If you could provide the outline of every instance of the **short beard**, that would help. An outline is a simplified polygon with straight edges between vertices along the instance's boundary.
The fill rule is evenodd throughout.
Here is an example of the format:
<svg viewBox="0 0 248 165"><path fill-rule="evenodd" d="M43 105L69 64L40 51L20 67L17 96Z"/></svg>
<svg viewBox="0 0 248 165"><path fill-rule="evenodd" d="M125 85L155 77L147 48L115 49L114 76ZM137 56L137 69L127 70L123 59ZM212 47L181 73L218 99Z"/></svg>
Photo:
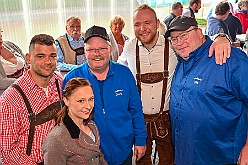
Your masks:
<svg viewBox="0 0 248 165"><path fill-rule="evenodd" d="M33 68L33 71L38 75L41 77L46 78L48 78L54 73L55 69L50 73L52 74L46 75L45 75L38 71Z"/></svg>

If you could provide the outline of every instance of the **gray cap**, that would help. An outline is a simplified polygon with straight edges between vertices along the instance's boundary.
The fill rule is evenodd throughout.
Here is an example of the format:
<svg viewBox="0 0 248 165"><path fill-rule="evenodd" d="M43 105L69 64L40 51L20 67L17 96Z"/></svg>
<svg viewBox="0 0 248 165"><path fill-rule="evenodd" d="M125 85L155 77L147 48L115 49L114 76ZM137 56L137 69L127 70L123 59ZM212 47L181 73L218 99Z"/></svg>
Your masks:
<svg viewBox="0 0 248 165"><path fill-rule="evenodd" d="M188 29L192 26L194 26L198 27L198 24L195 18L190 17L186 16L178 16L174 18L169 25L167 33L168 33L167 35L169 36L171 31L176 30L184 31Z"/></svg>
<svg viewBox="0 0 248 165"><path fill-rule="evenodd" d="M84 41L85 43L92 37L100 37L106 40L106 41L110 41L109 37L105 28L104 27L96 26L95 25L91 27L86 31L85 35L85 39Z"/></svg>

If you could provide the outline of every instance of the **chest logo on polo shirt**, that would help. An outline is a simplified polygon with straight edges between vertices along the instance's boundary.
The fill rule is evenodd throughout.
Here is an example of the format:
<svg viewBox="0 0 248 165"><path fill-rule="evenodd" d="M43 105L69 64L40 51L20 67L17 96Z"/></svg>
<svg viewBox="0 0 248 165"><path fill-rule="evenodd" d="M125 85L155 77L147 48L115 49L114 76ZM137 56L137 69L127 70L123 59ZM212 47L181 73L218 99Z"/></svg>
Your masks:
<svg viewBox="0 0 248 165"><path fill-rule="evenodd" d="M198 77L194 78L194 84L199 84L200 81L202 81L202 79Z"/></svg>
<svg viewBox="0 0 248 165"><path fill-rule="evenodd" d="M115 92L116 96L121 96L123 91L124 90L116 90Z"/></svg>

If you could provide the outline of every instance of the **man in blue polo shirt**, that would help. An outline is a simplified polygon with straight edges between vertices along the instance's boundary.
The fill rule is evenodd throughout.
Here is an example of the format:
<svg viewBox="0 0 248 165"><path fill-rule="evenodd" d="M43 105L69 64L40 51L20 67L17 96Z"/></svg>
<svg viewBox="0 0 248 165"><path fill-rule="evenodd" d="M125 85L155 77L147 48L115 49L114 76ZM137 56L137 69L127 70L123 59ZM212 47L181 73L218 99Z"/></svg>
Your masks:
<svg viewBox="0 0 248 165"><path fill-rule="evenodd" d="M199 165L229 165L239 163L242 165L248 164L247 121L248 95L248 85L247 81L248 73L248 59L245 53L240 49L233 47L231 49L231 56L225 65L216 65L213 57L207 57L208 52L212 41L208 36L204 36L195 19L190 17L183 16L179 16L172 21L169 27L171 46L179 56L171 87L170 112L172 127L172 137L175 148L175 165L190 165L194 164Z"/></svg>

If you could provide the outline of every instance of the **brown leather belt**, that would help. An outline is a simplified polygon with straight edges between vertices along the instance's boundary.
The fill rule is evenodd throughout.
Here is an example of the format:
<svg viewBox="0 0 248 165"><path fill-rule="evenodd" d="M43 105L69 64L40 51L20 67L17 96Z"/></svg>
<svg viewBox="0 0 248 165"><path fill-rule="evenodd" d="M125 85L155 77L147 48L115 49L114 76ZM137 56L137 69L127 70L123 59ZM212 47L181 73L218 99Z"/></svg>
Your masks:
<svg viewBox="0 0 248 165"><path fill-rule="evenodd" d="M169 72L166 70L162 72L155 72L142 74L138 74L136 75L136 79L140 79L138 80L136 81L140 81L144 83L151 84L159 82L163 80L164 79L168 78Z"/></svg>
<svg viewBox="0 0 248 165"><path fill-rule="evenodd" d="M144 114L144 118L146 122L155 122L160 114L161 113L157 113L155 114ZM169 110L164 111L162 112L162 116L168 116L169 114Z"/></svg>

